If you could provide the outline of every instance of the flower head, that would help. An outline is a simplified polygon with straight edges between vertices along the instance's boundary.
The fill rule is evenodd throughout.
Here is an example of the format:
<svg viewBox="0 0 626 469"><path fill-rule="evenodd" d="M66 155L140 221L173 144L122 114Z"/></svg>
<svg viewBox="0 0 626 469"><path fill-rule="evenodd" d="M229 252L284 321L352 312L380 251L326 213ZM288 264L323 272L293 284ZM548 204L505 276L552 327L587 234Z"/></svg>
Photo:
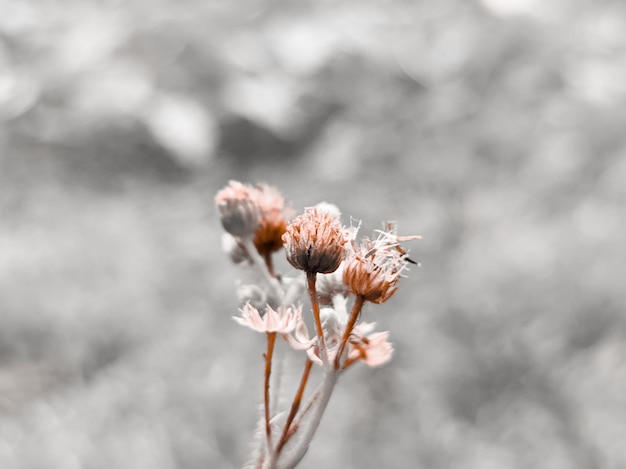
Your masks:
<svg viewBox="0 0 626 469"><path fill-rule="evenodd" d="M275 310L268 305L264 314L261 318L259 311L248 302L240 310L242 317L233 317L234 320L241 324L259 332L274 332L286 334L294 330L301 316L301 307L292 306L288 307L280 306Z"/></svg>
<svg viewBox="0 0 626 469"><path fill-rule="evenodd" d="M287 259L295 268L310 273L330 273L336 271L344 257L346 240L342 227L338 218L330 213L320 211L315 208L310 208L297 217L287 226L282 238L286 251Z"/></svg>
<svg viewBox="0 0 626 469"><path fill-rule="evenodd" d="M393 231L380 231L378 237L374 241L364 237L359 246L354 246L350 257L345 261L344 266L343 280L348 289L354 294L364 297L368 301L375 303L381 303L386 301L397 291L397 284L402 273L407 267L406 253L399 247L398 240L404 240L419 239L419 236L398 237Z"/></svg>
<svg viewBox="0 0 626 469"><path fill-rule="evenodd" d="M236 237L244 237L252 235L258 228L261 215L260 209L256 200L255 193L256 189L236 181L230 181L229 185L218 192L215 198L216 205L220 213L220 219L225 230L232 235Z"/></svg>
<svg viewBox="0 0 626 469"><path fill-rule="evenodd" d="M285 207L285 200L277 189L268 185L262 184L257 186L255 195L257 204L260 210L260 218L258 226L255 233L254 242L257 251L261 254L269 254L272 252L277 251L283 247L282 236L285 231L289 219L292 215L292 209Z"/></svg>

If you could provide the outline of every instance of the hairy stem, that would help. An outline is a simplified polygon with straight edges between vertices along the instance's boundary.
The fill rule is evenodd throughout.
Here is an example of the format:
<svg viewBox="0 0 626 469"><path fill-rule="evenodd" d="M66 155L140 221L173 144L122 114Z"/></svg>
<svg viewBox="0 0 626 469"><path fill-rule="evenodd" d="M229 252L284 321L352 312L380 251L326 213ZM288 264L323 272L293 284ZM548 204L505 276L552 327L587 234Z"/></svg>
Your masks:
<svg viewBox="0 0 626 469"><path fill-rule="evenodd" d="M294 469L307 452L314 435L320 423L340 374L340 370L331 369L326 372L323 383L313 397L311 402L300 417L298 425L302 428L302 434L294 451L289 454L290 458L281 467L281 469ZM303 422L305 415L309 410L313 410L310 418L307 422Z"/></svg>

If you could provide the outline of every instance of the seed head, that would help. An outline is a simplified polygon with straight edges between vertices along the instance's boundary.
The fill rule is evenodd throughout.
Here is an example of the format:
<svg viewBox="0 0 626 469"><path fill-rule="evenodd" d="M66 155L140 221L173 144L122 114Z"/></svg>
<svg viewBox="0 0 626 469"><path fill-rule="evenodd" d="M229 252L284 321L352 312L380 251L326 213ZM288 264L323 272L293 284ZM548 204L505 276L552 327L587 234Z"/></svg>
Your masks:
<svg viewBox="0 0 626 469"><path fill-rule="evenodd" d="M337 217L325 212L320 211L314 208L307 208L305 212L297 217L287 226L282 238L286 251L287 259L295 268L310 273L330 273L336 271L344 257L346 240L342 227Z"/></svg>
<svg viewBox="0 0 626 469"><path fill-rule="evenodd" d="M359 246L355 246L349 258L345 260L343 279L346 286L352 293L363 297L368 301L375 303L382 303L388 300L397 290L397 284L402 273L407 267L406 253L398 248L398 240L420 239L416 236L406 237L398 237L393 233L381 231L377 239L373 241L367 238L363 239Z"/></svg>

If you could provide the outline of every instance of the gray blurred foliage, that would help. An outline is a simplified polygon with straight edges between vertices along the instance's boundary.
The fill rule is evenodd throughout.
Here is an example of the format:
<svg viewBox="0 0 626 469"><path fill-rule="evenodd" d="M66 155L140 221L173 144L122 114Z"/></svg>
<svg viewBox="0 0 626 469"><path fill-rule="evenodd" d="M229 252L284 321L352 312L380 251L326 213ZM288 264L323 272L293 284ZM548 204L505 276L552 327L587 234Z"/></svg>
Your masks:
<svg viewBox="0 0 626 469"><path fill-rule="evenodd" d="M397 220L402 234L421 233L425 240L411 244L411 256L421 261L388 304L366 311L365 317L390 330L396 350L393 362L379 369L356 368L341 381L303 468L475 468L618 469L626 466L626 347L624 209L626 198L626 3L619 1L554 0L324 1L0 0L0 466L7 469L144 468L237 468L247 456L260 398L262 338L235 325L237 269L220 250L220 227L213 206L213 194L231 178L278 185L298 209L325 200L340 205L345 215L364 220L364 230L379 228L378 220ZM288 356L285 378L295 381L301 357Z"/></svg>

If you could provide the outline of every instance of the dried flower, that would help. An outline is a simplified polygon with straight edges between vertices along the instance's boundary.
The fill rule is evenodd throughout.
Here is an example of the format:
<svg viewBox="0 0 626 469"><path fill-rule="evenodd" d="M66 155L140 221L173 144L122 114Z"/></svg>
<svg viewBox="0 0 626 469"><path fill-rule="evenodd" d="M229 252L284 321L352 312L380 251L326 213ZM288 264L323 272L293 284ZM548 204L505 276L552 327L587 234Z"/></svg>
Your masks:
<svg viewBox="0 0 626 469"><path fill-rule="evenodd" d="M297 217L286 227L286 231L282 237L286 251L287 259L295 268L310 273L330 273L336 271L344 257L346 240L344 233L338 218L326 212L321 212L314 208L310 208Z"/></svg>
<svg viewBox="0 0 626 469"><path fill-rule="evenodd" d="M274 332L286 334L294 330L301 315L301 307L292 306L288 307L280 306L275 310L268 305L265 314L261 317L259 311L248 302L240 311L243 317L234 317L232 318L240 324L249 327L258 332Z"/></svg>
<svg viewBox="0 0 626 469"><path fill-rule="evenodd" d="M285 231L288 221L292 214L292 209L285 207L285 200L279 191L275 188L268 185L262 184L257 186L255 195L257 204L260 210L261 215L259 223L255 233L254 244L258 252L263 255L266 255L279 250L283 247L282 236Z"/></svg>
<svg viewBox="0 0 626 469"><path fill-rule="evenodd" d="M346 286L353 294L361 296L366 300L375 303L381 303L386 301L397 291L397 284L402 273L407 267L406 253L398 245L399 240L419 239L419 236L398 237L391 231L380 231L377 239L373 241L367 238L363 239L360 245L353 247L352 255L345 261L343 279Z"/></svg>
<svg viewBox="0 0 626 469"><path fill-rule="evenodd" d="M215 198L215 202L220 214L221 221L224 228L227 232L236 237L245 237L251 235L257 230L261 216L261 212L256 199L255 189L236 181L230 181L229 185L218 192Z"/></svg>

